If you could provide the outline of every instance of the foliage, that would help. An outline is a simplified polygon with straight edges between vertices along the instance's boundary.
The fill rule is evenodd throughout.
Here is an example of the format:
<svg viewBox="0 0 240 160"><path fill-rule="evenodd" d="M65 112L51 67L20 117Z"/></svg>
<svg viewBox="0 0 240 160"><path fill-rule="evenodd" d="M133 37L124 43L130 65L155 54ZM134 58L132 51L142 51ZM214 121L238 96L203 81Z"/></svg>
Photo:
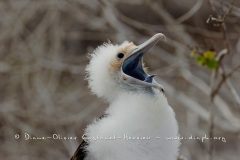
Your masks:
<svg viewBox="0 0 240 160"><path fill-rule="evenodd" d="M196 63L203 66L207 67L209 69L216 69L218 66L218 61L214 58L216 58L216 51L212 50L206 50L202 52L199 50L196 49L192 50L190 55L194 58Z"/></svg>

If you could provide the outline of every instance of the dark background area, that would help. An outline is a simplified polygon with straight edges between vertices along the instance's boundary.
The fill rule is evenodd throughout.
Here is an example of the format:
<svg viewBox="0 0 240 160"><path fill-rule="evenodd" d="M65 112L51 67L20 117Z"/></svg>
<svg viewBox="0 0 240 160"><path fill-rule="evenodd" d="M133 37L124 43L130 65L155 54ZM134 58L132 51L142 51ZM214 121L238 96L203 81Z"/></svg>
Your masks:
<svg viewBox="0 0 240 160"><path fill-rule="evenodd" d="M224 57L223 62L226 72L231 71L233 67L240 64L240 1L216 0L205 1L201 0L183 0L179 1L171 0L114 0L110 1L84 0L47 0L43 1L31 0L1 0L0 5L0 159L15 160L36 160L69 159L80 143L84 128L95 118L101 116L108 104L89 93L87 85L85 67L89 62L87 55L104 42L110 41L114 44L119 44L126 40L139 44L158 32L166 35L168 41L159 43L151 49L145 60L150 72L158 74L157 81L164 86L169 103L175 110L180 129L180 135L184 137L195 136L201 137L209 133L210 117L214 113L214 136L223 137L227 140L226 144L220 140L213 141L214 147L214 159L221 160L238 160L240 156L240 102L238 98L240 93L240 71L236 71L228 80L233 89L225 82L214 100L214 112L209 112L211 70L197 64L190 54L195 47L204 50L213 49L219 53L227 47L224 35L220 28L206 22L210 15L217 17L223 15L231 10L224 21L227 28L226 32L230 46L230 53ZM209 141L189 140L183 140L179 153L190 160L205 160L208 156ZM24 133L39 137L50 136L55 133L64 136L78 137L78 140L24 140ZM16 134L20 135L20 139L15 139ZM211 7L215 8L215 13L211 12Z"/></svg>

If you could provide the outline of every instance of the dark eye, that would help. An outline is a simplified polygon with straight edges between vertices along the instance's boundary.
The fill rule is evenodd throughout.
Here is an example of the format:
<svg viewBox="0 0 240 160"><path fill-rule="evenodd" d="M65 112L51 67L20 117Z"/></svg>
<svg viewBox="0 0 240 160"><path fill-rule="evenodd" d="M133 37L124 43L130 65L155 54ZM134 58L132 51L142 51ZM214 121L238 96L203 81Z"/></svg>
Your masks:
<svg viewBox="0 0 240 160"><path fill-rule="evenodd" d="M117 56L119 59L123 58L124 56L124 54L122 53L118 53Z"/></svg>

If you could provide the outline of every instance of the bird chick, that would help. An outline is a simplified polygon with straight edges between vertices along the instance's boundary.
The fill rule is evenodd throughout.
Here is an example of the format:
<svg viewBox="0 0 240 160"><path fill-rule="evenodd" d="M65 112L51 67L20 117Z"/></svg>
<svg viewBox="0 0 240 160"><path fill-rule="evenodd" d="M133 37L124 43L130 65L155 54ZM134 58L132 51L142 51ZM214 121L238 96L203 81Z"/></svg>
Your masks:
<svg viewBox="0 0 240 160"><path fill-rule="evenodd" d="M110 43L106 43L98 47L90 56L90 62L86 69L88 74L87 78L91 92L99 97L106 99L111 104L105 112L104 117L96 120L86 128L84 135L86 137L73 156L71 160L176 160L178 153L180 142L177 138L168 140L169 137L176 138L178 135L178 126L174 112L168 104L167 100L163 92L164 90L162 86L154 80L154 75L149 75L143 63L143 57L146 52L160 40L165 40L165 35L158 33L142 44L137 46L130 42L124 42L120 45L114 45Z"/></svg>

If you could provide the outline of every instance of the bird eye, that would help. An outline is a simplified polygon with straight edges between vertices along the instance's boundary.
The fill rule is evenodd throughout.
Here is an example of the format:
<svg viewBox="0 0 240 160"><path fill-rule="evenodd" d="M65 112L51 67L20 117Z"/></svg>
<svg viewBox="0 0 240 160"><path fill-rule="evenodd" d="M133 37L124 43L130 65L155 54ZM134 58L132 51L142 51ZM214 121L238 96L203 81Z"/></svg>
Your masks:
<svg viewBox="0 0 240 160"><path fill-rule="evenodd" d="M124 56L124 54L122 53L118 53L117 56L119 59L123 58Z"/></svg>

